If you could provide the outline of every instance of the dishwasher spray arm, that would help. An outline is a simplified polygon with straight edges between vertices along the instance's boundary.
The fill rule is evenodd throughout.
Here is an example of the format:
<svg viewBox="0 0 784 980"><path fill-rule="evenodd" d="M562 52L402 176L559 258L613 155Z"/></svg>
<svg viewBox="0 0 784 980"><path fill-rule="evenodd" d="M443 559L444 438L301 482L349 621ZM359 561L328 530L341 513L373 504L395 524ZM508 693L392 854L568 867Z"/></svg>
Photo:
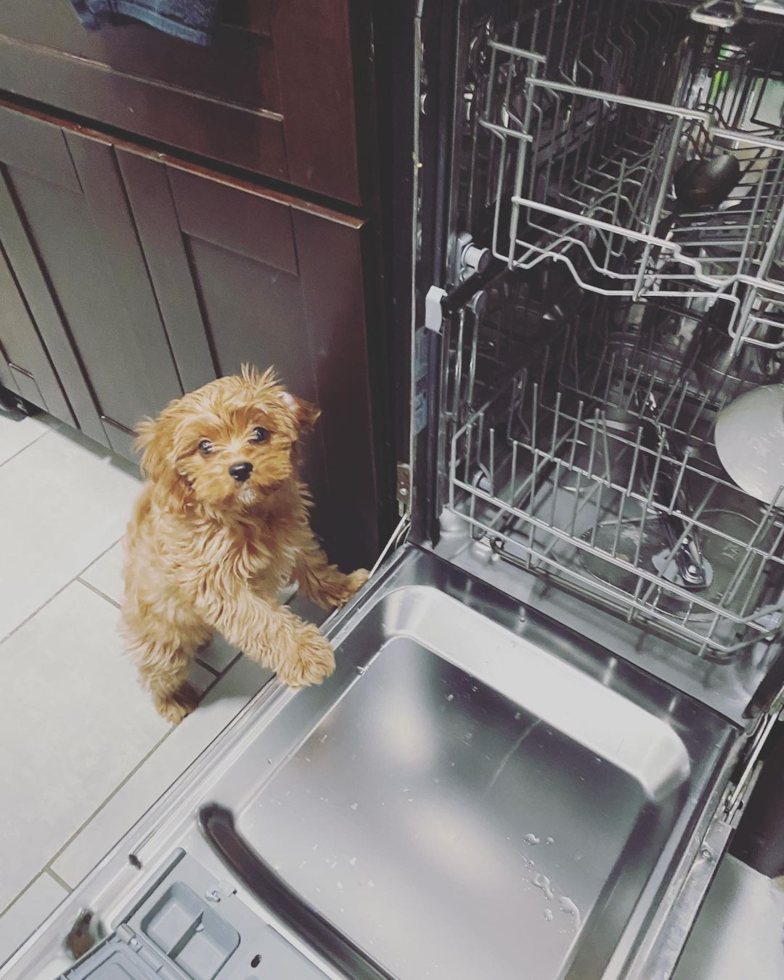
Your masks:
<svg viewBox="0 0 784 980"><path fill-rule="evenodd" d="M327 963L351 980L395 980L394 976L337 929L304 898L292 889L248 844L237 831L232 813L218 804L208 804L200 809L198 816L199 825L207 841L228 867L269 913L284 924Z"/></svg>

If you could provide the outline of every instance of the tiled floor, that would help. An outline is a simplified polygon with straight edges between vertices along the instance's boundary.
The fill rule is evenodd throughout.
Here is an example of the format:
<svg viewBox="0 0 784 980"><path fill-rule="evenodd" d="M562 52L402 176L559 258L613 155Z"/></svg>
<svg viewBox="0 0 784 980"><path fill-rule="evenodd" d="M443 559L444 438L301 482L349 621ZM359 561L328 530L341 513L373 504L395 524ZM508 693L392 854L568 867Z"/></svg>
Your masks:
<svg viewBox="0 0 784 980"><path fill-rule="evenodd" d="M3 815L0 837L0 965L207 745L266 681L270 675L218 640L194 666L191 681L205 696L198 710L177 728L170 728L155 712L148 697L138 688L132 667L123 655L116 629L121 588L121 538L139 483L135 470L47 417L15 421L0 413L0 780Z"/></svg>

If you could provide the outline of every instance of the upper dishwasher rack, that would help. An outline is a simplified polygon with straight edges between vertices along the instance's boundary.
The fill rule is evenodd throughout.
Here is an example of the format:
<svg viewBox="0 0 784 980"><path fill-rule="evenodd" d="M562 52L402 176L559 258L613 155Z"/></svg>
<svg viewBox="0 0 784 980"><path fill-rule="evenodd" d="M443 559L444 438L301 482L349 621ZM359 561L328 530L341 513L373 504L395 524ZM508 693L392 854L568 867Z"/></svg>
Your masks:
<svg viewBox="0 0 784 980"><path fill-rule="evenodd" d="M579 5L550 4L514 17L504 27L492 23L471 51L477 85L470 98L476 144L464 182L469 198L476 187L487 187L485 201L470 201L470 206L491 213L493 252L512 268L529 269L547 259L565 263L581 286L606 295L717 300L731 304L730 332L737 343L784 347L784 125L782 121L784 29L774 25L749 36L694 26L685 11L654 3ZM729 152L739 160L741 176L736 187L719 207L688 210L679 205L673 189L674 178L686 160L703 160Z"/></svg>

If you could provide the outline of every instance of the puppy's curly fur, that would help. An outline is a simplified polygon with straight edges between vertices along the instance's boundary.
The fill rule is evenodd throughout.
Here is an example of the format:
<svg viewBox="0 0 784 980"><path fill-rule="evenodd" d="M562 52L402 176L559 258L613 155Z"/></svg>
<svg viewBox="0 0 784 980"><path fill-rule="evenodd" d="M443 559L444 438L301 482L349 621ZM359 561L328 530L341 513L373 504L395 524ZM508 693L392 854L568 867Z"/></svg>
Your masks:
<svg viewBox="0 0 784 980"><path fill-rule="evenodd" d="M150 691L159 714L176 724L196 706L196 696L186 681L192 659L216 630L250 657L275 670L280 680L293 687L319 683L334 670L333 648L315 626L304 622L276 600L280 590L296 578L303 593L324 608L342 606L368 578L365 569L346 575L330 564L309 527L309 494L298 478L298 437L317 421L319 410L284 391L271 369L263 374L244 366L241 375L221 378L169 404L156 420L147 420L138 428L143 470L148 478L134 511L126 537L125 597L122 612L123 629L142 681Z"/></svg>

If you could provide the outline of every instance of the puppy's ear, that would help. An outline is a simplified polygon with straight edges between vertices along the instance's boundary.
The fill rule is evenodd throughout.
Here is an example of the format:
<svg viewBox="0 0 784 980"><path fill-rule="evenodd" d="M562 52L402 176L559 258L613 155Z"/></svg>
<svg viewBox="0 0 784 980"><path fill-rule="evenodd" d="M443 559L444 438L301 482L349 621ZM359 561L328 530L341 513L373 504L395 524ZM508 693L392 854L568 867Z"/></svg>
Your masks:
<svg viewBox="0 0 784 980"><path fill-rule="evenodd" d="M141 471L152 480L157 481L163 477L166 470L170 468L169 457L172 448L170 427L165 417L161 415L159 419L148 418L139 423L136 429L136 435L135 448L141 452Z"/></svg>
<svg viewBox="0 0 784 980"><path fill-rule="evenodd" d="M313 428L321 413L318 407L285 391L281 393L281 399L288 410L293 420L296 430L298 434L303 433Z"/></svg>
<svg viewBox="0 0 784 980"><path fill-rule="evenodd" d="M146 419L137 426L136 448L141 452L141 468L143 473L159 488L164 492L169 503L181 509L191 497L191 489L187 479L177 471L174 464L174 444L176 420L167 410L156 419Z"/></svg>

